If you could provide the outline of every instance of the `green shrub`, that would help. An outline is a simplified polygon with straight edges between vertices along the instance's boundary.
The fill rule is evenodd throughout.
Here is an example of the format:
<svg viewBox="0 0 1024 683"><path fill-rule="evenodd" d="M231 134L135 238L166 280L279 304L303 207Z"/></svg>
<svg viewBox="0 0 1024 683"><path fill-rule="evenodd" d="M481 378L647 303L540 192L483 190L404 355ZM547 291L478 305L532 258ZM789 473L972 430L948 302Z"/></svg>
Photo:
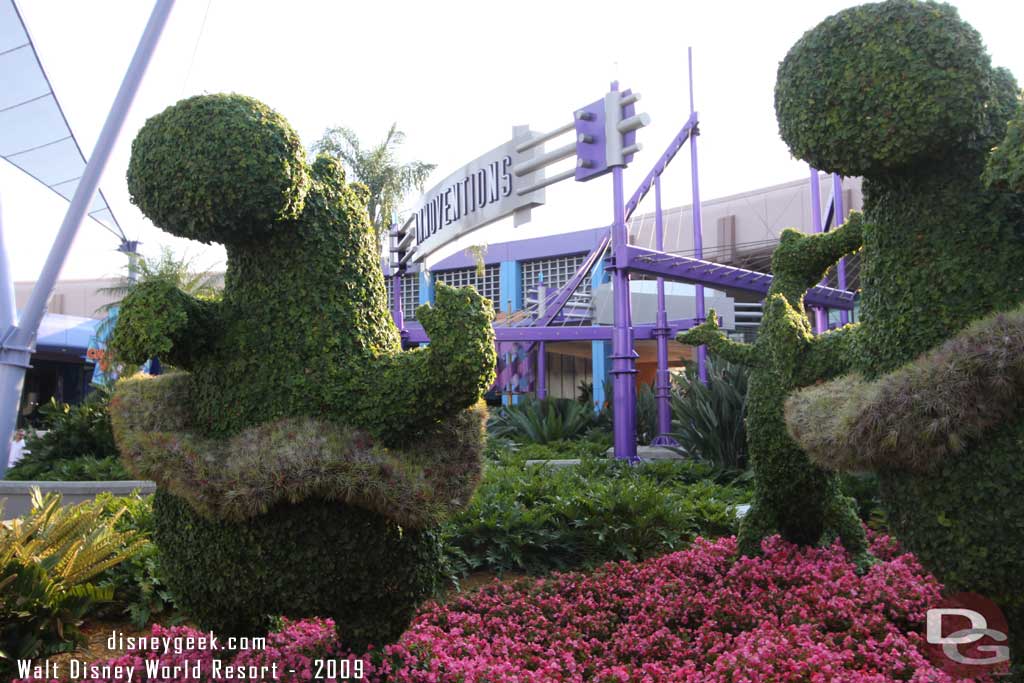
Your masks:
<svg viewBox="0 0 1024 683"><path fill-rule="evenodd" d="M735 505L750 501L750 490L742 484L718 484L710 479L715 470L701 463L667 462L634 467L603 457L584 457L581 465L557 469L538 464L527 467L512 461L502 464L488 463L482 485L468 507L445 526L447 542L456 569L464 574L474 570L544 572L555 570L593 567L606 561L644 558L686 547L698 535L712 537L736 533Z"/></svg>
<svg viewBox="0 0 1024 683"><path fill-rule="evenodd" d="M707 384L700 382L695 373L687 372L676 376L671 397L673 435L686 453L728 469L741 469L746 466L747 455L746 410L748 368L716 359L710 364Z"/></svg>
<svg viewBox="0 0 1024 683"><path fill-rule="evenodd" d="M120 359L137 362L156 354L188 375L185 380L120 382L112 407L117 442L133 471L158 481L156 539L170 588L202 622L235 630L253 627L267 614L332 615L351 642L388 640L400 633L441 567L431 526L467 502L480 476L483 414L473 407L495 378L494 307L474 290L437 286L434 303L416 311L432 343L406 353L392 320L377 241L368 217L366 186L347 183L341 163L322 154L310 165L297 134L282 116L255 99L231 93L189 97L148 120L133 142L127 180L132 199L156 225L178 236L224 244L228 255L223 297L215 301L189 296L171 278L142 281L124 298L109 346ZM149 397L161 397L160 411L147 404Z"/></svg>
<svg viewBox="0 0 1024 683"><path fill-rule="evenodd" d="M369 643L380 644L393 641L405 630L419 602L441 589L442 546L437 531L404 529L380 515L340 503L307 500L301 503L277 505L270 513L242 522L211 520L198 515L186 502L159 489L154 498L155 538L160 547L170 589L179 598L181 608L201 626L221 634L251 635L267 630L270 616L334 618L344 644L358 652Z"/></svg>
<svg viewBox="0 0 1024 683"><path fill-rule="evenodd" d="M605 456L606 452L611 445L610 438L599 432L592 432L582 439L555 441L542 444L529 443L525 444L508 444L504 445L498 440L491 459L507 464L514 463L524 463L529 460L554 460L565 459L598 458Z"/></svg>
<svg viewBox="0 0 1024 683"><path fill-rule="evenodd" d="M1006 135L989 157L983 176L984 182L989 186L1018 193L1024 192L1024 107L1019 107L1015 118L1008 124Z"/></svg>
<svg viewBox="0 0 1024 683"><path fill-rule="evenodd" d="M595 416L589 406L570 399L548 398L540 400L528 397L516 404L502 406L493 412L488 424L488 433L493 436L511 438L522 442L543 444L555 441L568 440L581 437L589 430L595 426Z"/></svg>
<svg viewBox="0 0 1024 683"><path fill-rule="evenodd" d="M764 305L760 333L753 344L740 343L727 337L719 328L716 314L712 310L703 324L679 334L676 340L693 345L706 344L714 357L750 367L746 408L747 443L756 491L754 501L740 528L739 550L747 556L761 553L763 539L776 534L798 545L816 545L840 538L845 548L861 563L867 562L867 540L852 501L841 494L836 476L813 463L787 433L783 410L788 392L841 373L847 360L843 356L853 326L813 336L804 304L804 295L842 255L854 251L861 240L861 224L854 215L843 226L826 233L808 236L791 229L784 230L772 257L773 278Z"/></svg>
<svg viewBox="0 0 1024 683"><path fill-rule="evenodd" d="M72 481L77 480L122 480L131 478L119 462L108 412L109 390L97 388L79 405L58 404L53 398L47 406L40 407L46 433L39 436L31 433L26 439L26 453L23 459L8 471L6 479L23 481L38 480Z"/></svg>
<svg viewBox="0 0 1024 683"><path fill-rule="evenodd" d="M12 672L17 659L38 658L73 649L83 641L79 628L84 617L97 603L109 601L114 593L110 588L100 588L90 581L99 574L132 556L143 543L132 534L116 530L119 514L104 519L100 509L88 502L61 508L61 495L49 494L44 498L35 487L32 492L32 510L22 518L0 525L0 674Z"/></svg>

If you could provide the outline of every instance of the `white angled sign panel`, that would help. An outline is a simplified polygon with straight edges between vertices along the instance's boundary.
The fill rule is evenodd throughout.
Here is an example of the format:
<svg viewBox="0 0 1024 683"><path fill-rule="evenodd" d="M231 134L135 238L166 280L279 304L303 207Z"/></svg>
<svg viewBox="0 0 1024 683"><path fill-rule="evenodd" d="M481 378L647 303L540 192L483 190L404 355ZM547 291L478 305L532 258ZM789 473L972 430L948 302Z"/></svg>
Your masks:
<svg viewBox="0 0 1024 683"><path fill-rule="evenodd" d="M533 157L537 152L537 147L518 153L515 147L531 137L530 133L525 133L480 156L425 193L405 228L413 236L410 261L419 262L444 245L460 237L521 210L544 204L544 188L518 195L522 189L531 187L543 180L543 170L517 177L513 172L514 166Z"/></svg>

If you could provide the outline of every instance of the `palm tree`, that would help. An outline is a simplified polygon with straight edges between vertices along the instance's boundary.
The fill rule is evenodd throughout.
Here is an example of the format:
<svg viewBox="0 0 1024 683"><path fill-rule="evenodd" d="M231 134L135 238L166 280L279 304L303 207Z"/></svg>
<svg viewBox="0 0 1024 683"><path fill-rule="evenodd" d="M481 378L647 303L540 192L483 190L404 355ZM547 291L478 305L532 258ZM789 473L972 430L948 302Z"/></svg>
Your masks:
<svg viewBox="0 0 1024 683"><path fill-rule="evenodd" d="M344 127L329 128L312 147L313 153L325 153L340 160L349 174L350 179L363 183L370 191L370 200L368 206L369 216L380 243L394 213L406 193L415 188L422 192L424 183L437 166L419 160L400 165L396 157L396 149L404 140L405 134L397 129L397 123L393 123L383 141L367 150L362 147L358 137L352 130Z"/></svg>

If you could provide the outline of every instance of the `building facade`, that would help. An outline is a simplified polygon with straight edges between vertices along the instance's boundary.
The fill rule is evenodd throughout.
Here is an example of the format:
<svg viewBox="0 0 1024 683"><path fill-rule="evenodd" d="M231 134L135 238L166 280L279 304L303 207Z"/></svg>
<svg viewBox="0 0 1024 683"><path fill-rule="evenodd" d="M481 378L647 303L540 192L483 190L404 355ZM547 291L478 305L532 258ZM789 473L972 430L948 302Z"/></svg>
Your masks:
<svg viewBox="0 0 1024 683"><path fill-rule="evenodd" d="M588 254L600 243L608 228L595 228L530 239L490 243L485 250L471 249L451 255L423 271L403 275L402 298L405 320L415 321L415 307L432 300L436 282L473 287L494 304L498 325L518 323L536 314L548 294L565 286L582 267ZM60 281L56 288L26 383L24 411L51 398L73 403L85 394L97 357L89 348L104 307L117 297L104 291L116 282L112 279ZM782 230L790 226L809 233L812 224L810 182L800 180L702 203L703 259L769 273L771 254ZM544 342L544 363L539 362L540 344L527 342L500 343L498 377L490 397L508 400L537 393L539 368L543 367L546 395L571 399L588 390L600 405L610 366L608 341ZM612 325L612 284L600 260L568 298L556 325ZM760 322L760 297L748 291L717 291L705 288L706 308L715 308L725 329L738 338L752 339ZM663 211L665 252L694 256L692 206L682 206ZM630 286L634 325L655 323L656 281L635 277ZM694 285L669 281L664 287L669 320L693 318L696 312ZM656 370L656 341L640 340L636 342L638 383L653 383ZM654 248L654 213L634 215L628 226L631 244ZM849 211L862 208L860 179L843 180L844 205ZM669 366L678 369L693 359L693 350L670 341ZM21 307L28 298L33 282L15 283L17 303ZM856 258L846 260L848 288L857 289ZM823 174L819 178L823 206L831 193L831 177Z"/></svg>

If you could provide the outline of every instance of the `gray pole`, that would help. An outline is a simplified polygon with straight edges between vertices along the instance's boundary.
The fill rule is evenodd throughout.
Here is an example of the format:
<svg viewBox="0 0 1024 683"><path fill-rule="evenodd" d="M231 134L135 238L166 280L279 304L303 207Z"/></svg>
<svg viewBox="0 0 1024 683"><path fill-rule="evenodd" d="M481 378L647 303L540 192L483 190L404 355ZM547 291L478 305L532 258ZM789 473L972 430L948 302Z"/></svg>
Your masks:
<svg viewBox="0 0 1024 683"><path fill-rule="evenodd" d="M2 205L0 205L0 330L10 331L17 323L16 305L12 274L9 265L9 261L4 243L2 220Z"/></svg>
<svg viewBox="0 0 1024 683"><path fill-rule="evenodd" d="M10 438L15 427L23 384L40 323L71 245L97 190L100 178L172 8L175 0L157 0L143 34L117 94L38 280L24 309L22 319L12 326L5 310L0 324L8 324L0 349L0 479L6 474ZM7 261L6 251L0 242L0 264Z"/></svg>

